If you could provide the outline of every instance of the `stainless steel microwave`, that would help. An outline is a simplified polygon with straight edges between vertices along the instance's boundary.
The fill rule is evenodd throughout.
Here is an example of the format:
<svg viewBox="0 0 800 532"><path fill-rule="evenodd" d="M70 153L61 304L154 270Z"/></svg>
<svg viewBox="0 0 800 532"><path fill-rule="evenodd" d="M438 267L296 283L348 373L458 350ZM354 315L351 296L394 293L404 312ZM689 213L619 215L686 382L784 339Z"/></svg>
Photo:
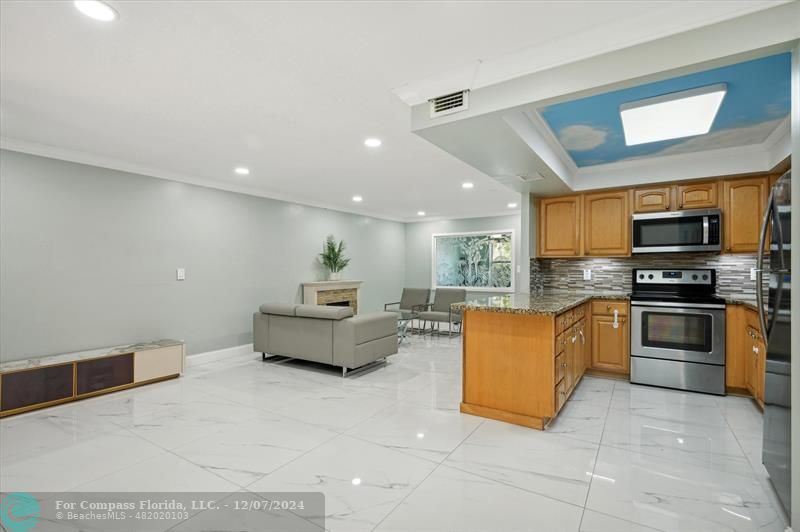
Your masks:
<svg viewBox="0 0 800 532"><path fill-rule="evenodd" d="M721 251L722 243L721 214L720 209L697 209L691 210L638 214L632 216L632 253L638 253L688 252L697 251Z"/></svg>

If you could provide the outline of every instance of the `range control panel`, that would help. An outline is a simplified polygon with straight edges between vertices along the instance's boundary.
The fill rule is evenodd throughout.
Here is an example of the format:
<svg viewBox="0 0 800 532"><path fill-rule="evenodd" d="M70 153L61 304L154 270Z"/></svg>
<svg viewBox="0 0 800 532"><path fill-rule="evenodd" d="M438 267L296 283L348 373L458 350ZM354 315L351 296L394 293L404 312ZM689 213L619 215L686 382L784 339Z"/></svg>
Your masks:
<svg viewBox="0 0 800 532"><path fill-rule="evenodd" d="M667 284L690 285L715 285L715 274L714 270L708 269L682 269L672 270L650 269L633 269L633 280L635 284Z"/></svg>

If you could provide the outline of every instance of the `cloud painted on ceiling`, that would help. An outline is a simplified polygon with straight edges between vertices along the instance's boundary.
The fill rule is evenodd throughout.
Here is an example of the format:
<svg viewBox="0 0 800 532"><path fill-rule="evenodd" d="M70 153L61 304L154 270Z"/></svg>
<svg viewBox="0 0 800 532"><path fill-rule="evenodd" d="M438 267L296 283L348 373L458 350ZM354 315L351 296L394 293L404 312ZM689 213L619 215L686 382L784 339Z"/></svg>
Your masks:
<svg viewBox="0 0 800 532"><path fill-rule="evenodd" d="M685 153L759 143L763 142L790 113L790 92L791 54L785 53L652 83L553 105L539 110L543 118L578 167L583 167L637 158ZM709 134L626 147L619 110L620 104L717 83L726 83L727 93Z"/></svg>

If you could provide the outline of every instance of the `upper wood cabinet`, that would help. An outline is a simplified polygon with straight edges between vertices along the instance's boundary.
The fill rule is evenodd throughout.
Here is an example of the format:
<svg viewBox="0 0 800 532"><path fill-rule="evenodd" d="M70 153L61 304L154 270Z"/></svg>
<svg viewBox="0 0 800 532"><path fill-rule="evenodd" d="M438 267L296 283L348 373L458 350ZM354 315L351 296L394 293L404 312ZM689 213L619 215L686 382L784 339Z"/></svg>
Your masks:
<svg viewBox="0 0 800 532"><path fill-rule="evenodd" d="M581 249L580 229L581 213L581 195L541 199L539 203L538 253L539 257L553 257L576 256L580 255Z"/></svg>
<svg viewBox="0 0 800 532"><path fill-rule="evenodd" d="M767 198L768 177L756 177L723 181L723 227L724 251L730 253L755 253L758 249L761 223Z"/></svg>
<svg viewBox="0 0 800 532"><path fill-rule="evenodd" d="M703 183L696 183L677 185L676 190L677 209L713 208L718 206L718 182L705 182Z"/></svg>
<svg viewBox="0 0 800 532"><path fill-rule="evenodd" d="M672 188L668 186L666 187L642 188L634 189L633 196L633 210L637 213L666 211L671 209L671 203Z"/></svg>
<svg viewBox="0 0 800 532"><path fill-rule="evenodd" d="M640 213L697 209L722 207L723 253L756 253L758 246L762 219L770 186L779 176L771 174L709 181L670 184L648 187L599 191L538 200L537 248L539 257L622 256L631 255L631 212Z"/></svg>
<svg viewBox="0 0 800 532"><path fill-rule="evenodd" d="M630 223L629 194L627 190L596 193L588 193L584 195L584 255L601 256L630 255Z"/></svg>
<svg viewBox="0 0 800 532"><path fill-rule="evenodd" d="M718 206L718 182L708 182L692 183L654 187L638 188L634 189L633 209L636 213L705 208L713 208Z"/></svg>

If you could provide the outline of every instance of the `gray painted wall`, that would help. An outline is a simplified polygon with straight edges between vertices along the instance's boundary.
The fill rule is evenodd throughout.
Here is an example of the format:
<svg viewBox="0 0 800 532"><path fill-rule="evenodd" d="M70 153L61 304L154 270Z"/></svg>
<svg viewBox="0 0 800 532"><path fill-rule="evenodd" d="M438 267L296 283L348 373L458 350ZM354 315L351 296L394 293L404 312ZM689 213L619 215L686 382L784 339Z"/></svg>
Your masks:
<svg viewBox="0 0 800 532"><path fill-rule="evenodd" d="M396 300L404 283L405 224L261 198L2 150L0 160L0 361L168 337L186 339L190 354L250 343L251 339L251 313L264 301L302 301L300 282L324 278L315 258L329 232L349 243L350 265L343 278L363 280L362 307L365 311L381 308L384 302ZM186 267L187 281L175 281L175 268Z"/></svg>
<svg viewBox="0 0 800 532"><path fill-rule="evenodd" d="M520 219L520 214L505 216L462 219L412 223L406 224L405 285L409 287L431 287L432 254L432 235L439 233L451 233L515 229L515 241L513 247L514 251L517 255L517 265L521 264L527 269L527 260L519 261ZM489 295L484 292L469 292L467 296L474 296ZM519 289L520 274L515 273L516 288Z"/></svg>

